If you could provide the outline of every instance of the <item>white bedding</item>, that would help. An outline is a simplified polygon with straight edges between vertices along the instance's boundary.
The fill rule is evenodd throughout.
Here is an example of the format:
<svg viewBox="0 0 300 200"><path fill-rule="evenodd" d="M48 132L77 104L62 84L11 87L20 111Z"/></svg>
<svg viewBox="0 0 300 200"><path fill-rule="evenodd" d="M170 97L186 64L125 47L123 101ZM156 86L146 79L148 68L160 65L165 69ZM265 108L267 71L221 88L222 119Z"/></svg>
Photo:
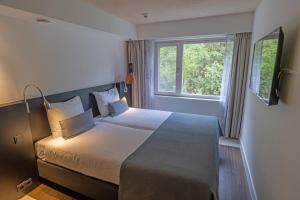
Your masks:
<svg viewBox="0 0 300 200"><path fill-rule="evenodd" d="M113 117L109 116L102 118L96 118L96 123L102 121L114 124L135 128L149 130L155 130L170 116L171 112L155 110L145 109L133 108L129 108L127 111L117 116Z"/></svg>
<svg viewBox="0 0 300 200"><path fill-rule="evenodd" d="M117 184L119 184L119 174L121 165L126 158L132 153L151 135L153 131L131 128L108 123L98 123L94 128L82 134L70 139L66 140L61 137L55 138L51 136L43 139L35 143L37 156L43 160L81 173L102 180Z"/></svg>

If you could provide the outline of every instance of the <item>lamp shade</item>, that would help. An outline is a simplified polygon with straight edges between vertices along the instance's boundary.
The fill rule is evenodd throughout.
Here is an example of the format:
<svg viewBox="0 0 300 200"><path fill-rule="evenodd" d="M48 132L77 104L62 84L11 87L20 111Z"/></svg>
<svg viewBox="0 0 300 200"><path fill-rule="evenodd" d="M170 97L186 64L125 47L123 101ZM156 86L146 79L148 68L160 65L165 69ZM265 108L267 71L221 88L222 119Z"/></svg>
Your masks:
<svg viewBox="0 0 300 200"><path fill-rule="evenodd" d="M134 82L133 67L133 63L129 63L128 66L128 71L126 79L126 83L128 84L132 84L133 80Z"/></svg>
<svg viewBox="0 0 300 200"><path fill-rule="evenodd" d="M127 84L132 84L132 83L134 79L133 72L130 72L127 74L126 81Z"/></svg>

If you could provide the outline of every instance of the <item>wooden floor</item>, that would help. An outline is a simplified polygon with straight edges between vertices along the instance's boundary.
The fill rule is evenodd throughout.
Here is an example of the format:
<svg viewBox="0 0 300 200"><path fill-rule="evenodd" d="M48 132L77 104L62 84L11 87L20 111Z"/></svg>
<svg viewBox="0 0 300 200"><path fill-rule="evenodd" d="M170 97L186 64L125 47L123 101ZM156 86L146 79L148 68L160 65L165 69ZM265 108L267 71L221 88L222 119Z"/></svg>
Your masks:
<svg viewBox="0 0 300 200"><path fill-rule="evenodd" d="M241 157L239 148L225 146L219 145L220 159L220 163L219 186L219 200L251 200L245 175ZM62 192L54 186L47 184L42 184L22 199L23 200L34 200L32 199L41 200L71 200L78 199L82 200L84 198L70 192Z"/></svg>
<svg viewBox="0 0 300 200"><path fill-rule="evenodd" d="M246 178L244 170L241 156L239 148L230 147L226 146L221 146L220 144L219 149L220 162L219 175L219 200L251 200L249 189Z"/></svg>

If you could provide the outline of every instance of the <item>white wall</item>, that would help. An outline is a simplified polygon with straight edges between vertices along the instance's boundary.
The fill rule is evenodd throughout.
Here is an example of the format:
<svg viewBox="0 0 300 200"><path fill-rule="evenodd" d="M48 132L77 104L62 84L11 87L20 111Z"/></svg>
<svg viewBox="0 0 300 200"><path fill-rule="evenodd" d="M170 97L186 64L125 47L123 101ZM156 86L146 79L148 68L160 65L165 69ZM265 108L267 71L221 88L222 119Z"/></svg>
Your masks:
<svg viewBox="0 0 300 200"><path fill-rule="evenodd" d="M255 16L253 32L253 41L257 40L277 27L282 25L285 32L285 43L283 61L283 65L295 71L294 74L286 75L283 84L282 100L277 106L267 107L255 96L248 90L246 96L246 100L244 112L241 142L256 191L258 200L272 200L295 199L300 199L300 175L299 171L300 167L300 161L299 157L300 147L300 76L300 11L300 0L263 0L256 12Z"/></svg>
<svg viewBox="0 0 300 200"><path fill-rule="evenodd" d="M38 23L29 17L25 20L0 15L0 104L14 101L22 99L22 91L24 86L28 83L35 83L43 89L46 94L50 94L115 82L115 80L123 80L125 76L126 64L126 52L125 37L61 21L51 19L52 23L48 24Z"/></svg>
<svg viewBox="0 0 300 200"><path fill-rule="evenodd" d="M208 100L193 98L172 97L164 96L156 96L154 99L154 108L156 109L169 111L176 112L183 112L197 114L216 116L220 118L222 117L222 108L219 101L213 100Z"/></svg>
<svg viewBox="0 0 300 200"><path fill-rule="evenodd" d="M139 39L152 39L173 37L194 36L204 35L219 34L235 33L244 32L251 32L252 30L253 12L247 13L228 15L201 18L173 21L157 23L152 23L141 25L137 25L137 31Z"/></svg>
<svg viewBox="0 0 300 200"><path fill-rule="evenodd" d="M192 36L206 35L221 34L232 33L247 32L251 32L252 30L253 13L244 13L242 14L228 15L212 17L184 20L156 23L140 25L137 25L137 31L139 39L156 39L177 37ZM154 108L157 109L170 111L177 112L184 112L198 114L209 115L216 116L220 118L222 117L222 108L219 101L213 100L208 100L188 98L181 98L161 96L154 96Z"/></svg>
<svg viewBox="0 0 300 200"><path fill-rule="evenodd" d="M7 6L13 8L18 9L29 12L52 18L57 19L71 23L96 29L106 32L117 34L131 38L136 38L136 29L135 25L128 22L115 16L105 12L97 8L91 4L85 2L81 0L1 0L0 5Z"/></svg>

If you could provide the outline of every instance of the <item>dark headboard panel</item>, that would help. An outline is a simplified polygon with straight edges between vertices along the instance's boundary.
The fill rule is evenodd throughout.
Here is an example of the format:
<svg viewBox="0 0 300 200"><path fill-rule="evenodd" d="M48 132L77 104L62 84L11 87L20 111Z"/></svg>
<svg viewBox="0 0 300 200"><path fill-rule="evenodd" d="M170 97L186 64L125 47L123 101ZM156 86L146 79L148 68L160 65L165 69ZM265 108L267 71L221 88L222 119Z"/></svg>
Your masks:
<svg viewBox="0 0 300 200"><path fill-rule="evenodd" d="M18 199L27 192L34 188L39 184L33 145L26 109L24 103L17 103L13 104L5 105L0 105L0 172L1 176L0 181L0 199ZM27 189L23 192L18 192L16 186L28 178L32 178L33 183L30 188ZM14 140L17 136L18 140Z"/></svg>
<svg viewBox="0 0 300 200"><path fill-rule="evenodd" d="M95 116L99 115L99 112L96 101L91 92L98 91L105 91L110 89L114 87L114 84L108 84L104 85L72 91L46 96L46 99L51 103L66 101L76 96L80 96L85 110L92 108L93 114ZM36 98L28 100L31 112L29 117L31 128L33 142L35 142L50 135L51 133L47 117L46 112L42 104L43 103L41 98ZM118 89L121 97L125 95L123 91L123 84L117 84ZM129 92L128 95L129 97Z"/></svg>

